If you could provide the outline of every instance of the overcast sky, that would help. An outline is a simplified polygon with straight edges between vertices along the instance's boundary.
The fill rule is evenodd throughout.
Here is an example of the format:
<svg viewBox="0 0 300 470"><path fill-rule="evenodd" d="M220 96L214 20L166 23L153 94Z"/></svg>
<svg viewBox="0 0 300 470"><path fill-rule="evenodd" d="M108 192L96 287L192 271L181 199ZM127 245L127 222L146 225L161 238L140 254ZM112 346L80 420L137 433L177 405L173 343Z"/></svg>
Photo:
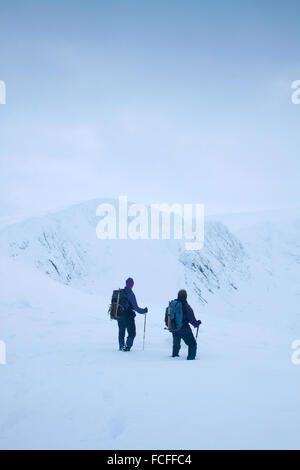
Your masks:
<svg viewBox="0 0 300 470"><path fill-rule="evenodd" d="M300 200L300 106L291 103L291 83L300 78L300 1L254 0L250 1L136 0L90 0L0 1L0 79L7 83L7 105L0 105L0 210L5 213L21 210L29 213L42 211L97 197L115 197L125 195L137 202L158 202L205 203L207 213L269 209L297 205Z"/></svg>

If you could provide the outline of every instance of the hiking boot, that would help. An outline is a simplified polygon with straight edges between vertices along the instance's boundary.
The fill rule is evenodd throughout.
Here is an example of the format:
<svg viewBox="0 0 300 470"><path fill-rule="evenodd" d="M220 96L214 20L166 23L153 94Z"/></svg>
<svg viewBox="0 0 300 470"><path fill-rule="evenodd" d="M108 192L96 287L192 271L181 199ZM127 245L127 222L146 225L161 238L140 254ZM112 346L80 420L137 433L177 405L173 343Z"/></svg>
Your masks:
<svg viewBox="0 0 300 470"><path fill-rule="evenodd" d="M129 352L130 350L131 349L127 346L124 346L123 351L125 352Z"/></svg>

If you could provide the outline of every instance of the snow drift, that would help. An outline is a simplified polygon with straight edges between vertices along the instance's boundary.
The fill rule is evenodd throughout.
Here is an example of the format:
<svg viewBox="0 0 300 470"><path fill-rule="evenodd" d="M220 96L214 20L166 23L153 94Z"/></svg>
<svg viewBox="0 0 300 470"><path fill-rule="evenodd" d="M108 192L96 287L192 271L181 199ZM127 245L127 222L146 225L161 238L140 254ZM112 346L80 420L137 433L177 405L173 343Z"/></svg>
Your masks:
<svg viewBox="0 0 300 470"><path fill-rule="evenodd" d="M284 225L275 221L255 221L249 225L240 220L206 223L205 249L198 253L186 253L179 244L171 242L100 242L95 235L95 211L98 201L92 201L58 212L8 226L0 232L0 339L6 342L8 364L0 367L0 449L214 449L299 449L299 369L291 363L291 344L299 335L299 218L295 217L286 220ZM198 339L198 360L185 361L186 353L184 346L178 359L168 357L171 351L171 337L163 328L163 313L166 302L186 282L190 298L192 286L195 294L191 302L197 317L203 320ZM129 274L136 278L135 290L140 305L148 304L146 348L142 350L143 315L137 315L137 337L132 351L129 355L118 351L116 324L107 318L107 305L112 288L121 284ZM187 397L177 413L178 396Z"/></svg>

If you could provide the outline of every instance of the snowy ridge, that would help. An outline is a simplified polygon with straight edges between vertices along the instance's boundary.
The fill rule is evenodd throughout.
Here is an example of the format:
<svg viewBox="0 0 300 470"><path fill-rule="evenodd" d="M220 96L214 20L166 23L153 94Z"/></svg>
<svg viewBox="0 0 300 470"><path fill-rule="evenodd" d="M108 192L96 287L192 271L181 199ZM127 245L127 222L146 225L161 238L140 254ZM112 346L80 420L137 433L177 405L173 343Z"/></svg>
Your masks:
<svg viewBox="0 0 300 470"><path fill-rule="evenodd" d="M217 222L207 222L205 230L205 241L203 250L196 252L190 252L186 251L181 254L180 261L185 267L186 286L193 286L202 303L207 303L208 296L204 297L202 291L207 291L211 294L215 294L221 289L225 289L228 291L238 290L239 283L249 277L250 273L249 267L247 264L248 256L241 242L229 231L225 225Z"/></svg>
<svg viewBox="0 0 300 470"><path fill-rule="evenodd" d="M31 219L7 227L0 232L0 252L35 268L55 280L91 293L106 292L129 272L134 276L143 275L143 283L151 283L154 279L165 284L168 292L168 285L181 287L183 282L191 286L202 302L207 303L209 295L224 290L237 290L240 282L247 275L246 254L242 244L223 224L216 222L208 222L205 227L205 244L202 252L188 252L183 249L183 244L172 240L154 241L111 240L101 241L96 237L96 225L99 220L96 216L96 208L104 200L95 200L68 208L62 211Z"/></svg>
<svg viewBox="0 0 300 470"><path fill-rule="evenodd" d="M0 449L11 449L277 449L299 448L299 369L291 363L291 344L299 335L299 226L298 219L270 227L263 224L244 231L240 228L234 236L223 224L212 222L206 224L206 243L201 253L186 253L178 243L100 242L95 236L95 200L60 212L9 226L0 233L0 311L0 339L7 344L7 366L0 366L1 391L0 410ZM136 273L135 291L142 307L148 303L146 347L142 349L144 316L136 315L137 336L131 353L118 352L116 323L107 318L108 293L129 273ZM165 303L186 280L188 287L189 299L197 317L203 321L199 331L197 361L186 361L186 347L182 347L180 358L171 359L171 336L164 328L163 320ZM191 406L183 406L179 413L172 412L179 405L175 388L181 396L191 390ZM191 298L191 285L197 290L199 302ZM56 266L49 264L50 258Z"/></svg>

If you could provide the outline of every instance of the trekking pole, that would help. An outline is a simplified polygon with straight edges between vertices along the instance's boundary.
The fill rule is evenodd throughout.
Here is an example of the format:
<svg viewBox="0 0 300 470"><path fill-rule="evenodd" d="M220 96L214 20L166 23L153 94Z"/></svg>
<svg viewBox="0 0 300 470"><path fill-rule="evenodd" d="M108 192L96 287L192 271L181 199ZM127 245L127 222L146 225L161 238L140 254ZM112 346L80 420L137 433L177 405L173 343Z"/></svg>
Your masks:
<svg viewBox="0 0 300 470"><path fill-rule="evenodd" d="M196 336L196 341L197 339L199 330L199 326L197 327Z"/></svg>
<svg viewBox="0 0 300 470"><path fill-rule="evenodd" d="M146 315L147 315L145 312L144 316L145 314L144 321L144 327L143 342L143 351L144 349L145 344L145 340L146 324Z"/></svg>

